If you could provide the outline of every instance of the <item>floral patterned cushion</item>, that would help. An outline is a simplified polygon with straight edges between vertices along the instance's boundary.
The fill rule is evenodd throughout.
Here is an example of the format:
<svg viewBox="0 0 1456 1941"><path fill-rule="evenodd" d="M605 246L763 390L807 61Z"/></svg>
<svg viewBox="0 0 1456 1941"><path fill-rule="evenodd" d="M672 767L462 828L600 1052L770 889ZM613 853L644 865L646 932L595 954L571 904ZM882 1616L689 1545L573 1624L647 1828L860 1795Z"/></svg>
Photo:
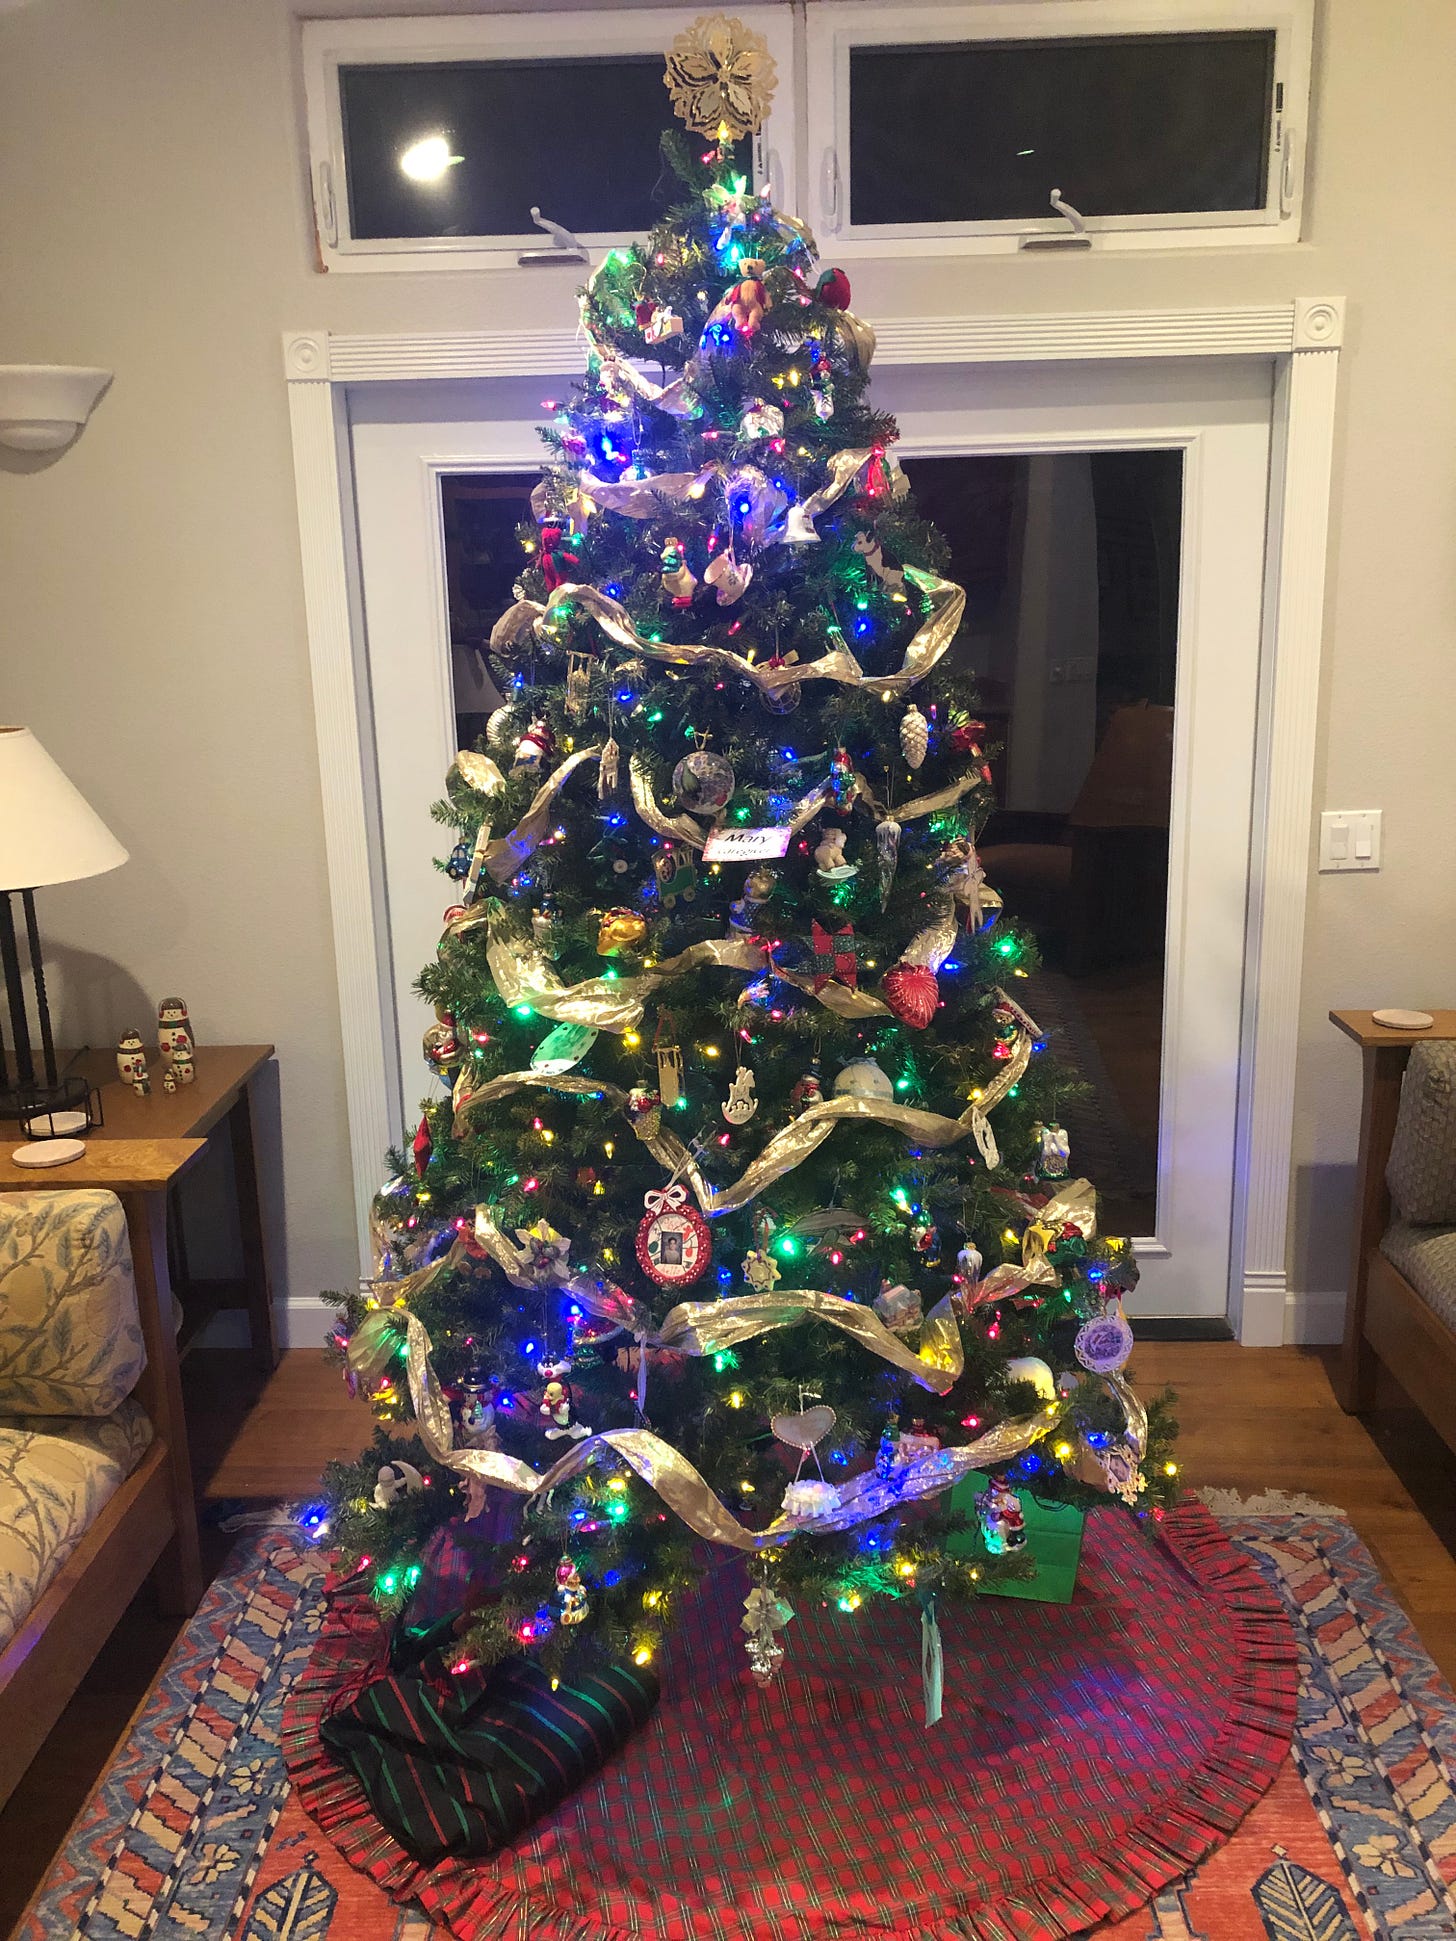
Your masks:
<svg viewBox="0 0 1456 1941"><path fill-rule="evenodd" d="M124 1214L117 1196L105 1190L79 1189L0 1194L0 1415L109 1416L133 1388L146 1362Z"/></svg>
<svg viewBox="0 0 1456 1941"><path fill-rule="evenodd" d="M152 1426L139 1404L128 1398L111 1416L79 1419L32 1416L0 1418L0 1650L4 1649L106 1502L138 1464L152 1439Z"/></svg>

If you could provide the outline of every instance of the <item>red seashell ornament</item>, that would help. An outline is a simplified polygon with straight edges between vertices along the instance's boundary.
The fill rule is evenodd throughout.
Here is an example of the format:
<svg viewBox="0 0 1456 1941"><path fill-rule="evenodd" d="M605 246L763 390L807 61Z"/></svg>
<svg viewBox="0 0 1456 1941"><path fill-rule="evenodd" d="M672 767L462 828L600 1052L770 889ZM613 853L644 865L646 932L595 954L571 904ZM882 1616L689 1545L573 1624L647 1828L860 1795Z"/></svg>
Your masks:
<svg viewBox="0 0 1456 1941"><path fill-rule="evenodd" d="M939 1003L939 989L935 973L926 965L899 963L890 967L882 981L882 994L891 1011L905 1023L916 1029L925 1029L933 1019Z"/></svg>

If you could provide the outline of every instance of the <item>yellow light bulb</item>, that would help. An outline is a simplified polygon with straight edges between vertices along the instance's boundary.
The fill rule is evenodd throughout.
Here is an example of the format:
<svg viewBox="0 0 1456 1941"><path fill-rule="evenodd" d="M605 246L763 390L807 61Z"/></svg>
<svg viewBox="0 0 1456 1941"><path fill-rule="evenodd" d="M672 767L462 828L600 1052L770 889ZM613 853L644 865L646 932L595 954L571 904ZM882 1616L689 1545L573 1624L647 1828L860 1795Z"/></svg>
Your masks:
<svg viewBox="0 0 1456 1941"><path fill-rule="evenodd" d="M1008 1244L1015 1244L1018 1238L1016 1232L1008 1227L1003 1232L1003 1240Z"/></svg>
<svg viewBox="0 0 1456 1941"><path fill-rule="evenodd" d="M549 1128L543 1128L541 1134L542 1141L549 1145L554 1142L555 1135L553 1130Z"/></svg>
<svg viewBox="0 0 1456 1941"><path fill-rule="evenodd" d="M735 1409L742 1408L744 1401L744 1396L741 1390L735 1389L728 1394L726 1399L729 1406Z"/></svg>
<svg viewBox="0 0 1456 1941"><path fill-rule="evenodd" d="M661 1603L661 1592L657 1590L650 1590L643 1595L643 1603L646 1608L655 1608Z"/></svg>
<svg viewBox="0 0 1456 1941"><path fill-rule="evenodd" d="M607 1158L611 1158L614 1153L614 1141L608 1140L604 1142L603 1150Z"/></svg>
<svg viewBox="0 0 1456 1941"><path fill-rule="evenodd" d="M902 1560L897 1566L897 1572L902 1577L909 1577L914 1575L915 1567L913 1563L907 1560Z"/></svg>
<svg viewBox="0 0 1456 1941"><path fill-rule="evenodd" d="M720 1055L720 1047L716 1045L707 1045L702 1048L706 1057L715 1058Z"/></svg>
<svg viewBox="0 0 1456 1941"><path fill-rule="evenodd" d="M653 1654L651 1648L644 1644L638 1647L634 1653L634 1662L640 1666L644 1666L651 1662Z"/></svg>
<svg viewBox="0 0 1456 1941"><path fill-rule="evenodd" d="M1174 1476L1180 1471L1177 1462L1169 1461L1164 1464L1164 1473L1169 1476Z"/></svg>
<svg viewBox="0 0 1456 1941"><path fill-rule="evenodd" d="M1055 1445L1054 1454L1059 1461L1065 1462L1073 1453L1072 1446L1063 1440Z"/></svg>
<svg viewBox="0 0 1456 1941"><path fill-rule="evenodd" d="M739 1485L740 1491L745 1494L749 1494L756 1493L754 1484L749 1479L743 1479Z"/></svg>

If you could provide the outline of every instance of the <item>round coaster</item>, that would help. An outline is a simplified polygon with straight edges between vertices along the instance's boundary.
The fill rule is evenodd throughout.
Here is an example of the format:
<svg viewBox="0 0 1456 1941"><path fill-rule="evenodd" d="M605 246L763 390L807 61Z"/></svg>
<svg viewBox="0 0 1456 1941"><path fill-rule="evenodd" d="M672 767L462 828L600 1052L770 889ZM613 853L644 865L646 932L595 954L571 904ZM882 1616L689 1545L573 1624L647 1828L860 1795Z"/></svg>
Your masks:
<svg viewBox="0 0 1456 1941"><path fill-rule="evenodd" d="M1390 1029L1410 1031L1430 1029L1434 1022L1433 1015L1423 1011L1395 1008L1385 1008L1371 1012L1374 1023Z"/></svg>
<svg viewBox="0 0 1456 1941"><path fill-rule="evenodd" d="M63 1165L83 1156L86 1150L84 1143L76 1139L66 1138L30 1142L15 1149L11 1156L15 1164L21 1167L39 1169Z"/></svg>
<svg viewBox="0 0 1456 1941"><path fill-rule="evenodd" d="M87 1114L81 1110L58 1110L43 1115L43 1123L49 1127L47 1138L63 1138L82 1132L90 1126Z"/></svg>

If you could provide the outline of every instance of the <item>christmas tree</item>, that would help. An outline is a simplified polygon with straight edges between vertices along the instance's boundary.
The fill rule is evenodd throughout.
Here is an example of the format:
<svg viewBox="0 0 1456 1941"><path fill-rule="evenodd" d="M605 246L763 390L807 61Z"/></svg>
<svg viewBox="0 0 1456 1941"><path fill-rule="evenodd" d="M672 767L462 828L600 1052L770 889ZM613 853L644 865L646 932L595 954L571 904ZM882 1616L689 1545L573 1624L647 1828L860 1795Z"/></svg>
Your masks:
<svg viewBox="0 0 1456 1941"><path fill-rule="evenodd" d="M424 1052L443 1083L374 1209L378 1275L344 1303L337 1341L383 1424L362 1464L332 1467L312 1519L391 1611L405 1607L433 1531L452 1518L489 1536L460 1643L462 1663L529 1651L553 1674L591 1650L650 1664L690 1591L721 1561L746 1559L753 1580L743 1624L754 1674L773 1676L794 1602L896 1599L928 1630L939 1598L974 1597L1026 1568L1017 1493L1157 1515L1175 1491L1165 1409L1144 1410L1120 1373L1132 1346L1119 1299L1136 1277L1127 1243L1097 1234L1093 1188L1072 1177L1054 1100L1068 1089L1017 990L1036 966L1035 946L983 879L974 836L994 802L974 693L948 660L965 601L892 453L897 431L867 393L874 333L852 313L844 272L816 265L812 237L748 188L733 147L760 119L770 76L750 34L718 21L673 50L668 85L696 138L664 138L681 197L644 244L609 253L580 296L587 371L544 432L549 454L515 603L495 627L490 650L505 700L479 747L456 758L437 815L457 838L446 868L460 883L420 989L437 1010Z"/></svg>

